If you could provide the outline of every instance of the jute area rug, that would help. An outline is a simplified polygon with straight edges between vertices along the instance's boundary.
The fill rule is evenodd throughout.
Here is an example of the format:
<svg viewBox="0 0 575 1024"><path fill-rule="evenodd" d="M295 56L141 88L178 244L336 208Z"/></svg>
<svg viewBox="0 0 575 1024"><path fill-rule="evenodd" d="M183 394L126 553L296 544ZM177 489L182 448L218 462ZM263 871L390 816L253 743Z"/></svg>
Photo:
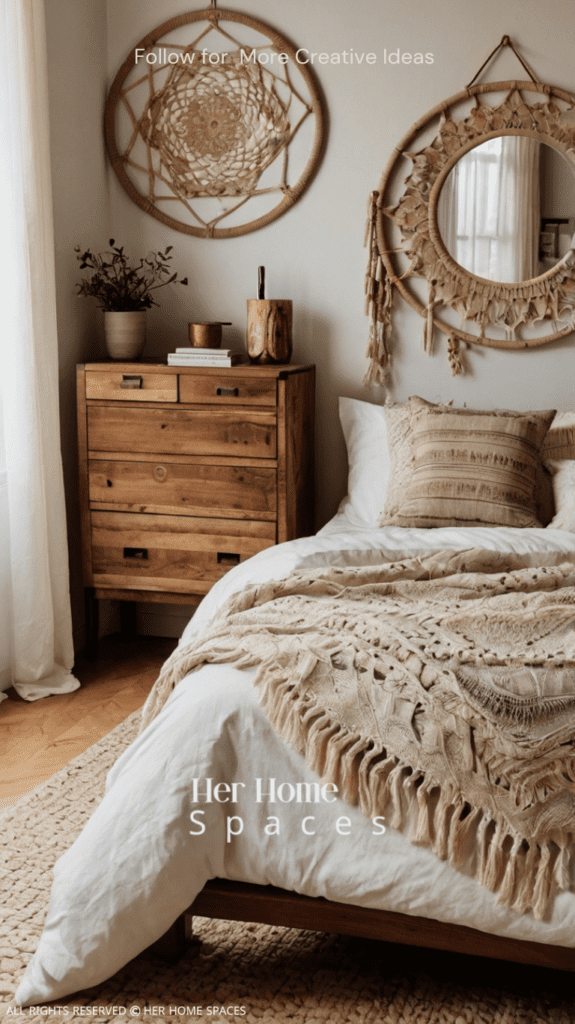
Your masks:
<svg viewBox="0 0 575 1024"><path fill-rule="evenodd" d="M294 1022L298 1024L383 1022L393 1024L571 1024L575 1019L574 976L553 972L351 938L261 925L216 922L195 918L195 930L203 942L199 953L193 949L174 967L144 953L103 984L59 1002L49 1016L60 1021L172 1021L203 1019L254 1022ZM0 1018L6 1021L47 1018L47 1006L16 1012L12 997L40 934L47 909L54 861L75 839L102 796L107 770L138 731L138 712L0 816Z"/></svg>

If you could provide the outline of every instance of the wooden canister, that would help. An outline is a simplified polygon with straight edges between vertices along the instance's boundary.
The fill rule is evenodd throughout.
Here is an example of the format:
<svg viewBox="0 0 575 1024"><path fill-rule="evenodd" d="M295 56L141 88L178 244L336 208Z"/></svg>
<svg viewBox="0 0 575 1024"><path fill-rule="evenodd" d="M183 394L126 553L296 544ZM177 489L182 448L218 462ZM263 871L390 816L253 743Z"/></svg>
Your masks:
<svg viewBox="0 0 575 1024"><path fill-rule="evenodd" d="M250 299L247 303L247 350L251 363L289 363L292 352L292 300L264 299Z"/></svg>

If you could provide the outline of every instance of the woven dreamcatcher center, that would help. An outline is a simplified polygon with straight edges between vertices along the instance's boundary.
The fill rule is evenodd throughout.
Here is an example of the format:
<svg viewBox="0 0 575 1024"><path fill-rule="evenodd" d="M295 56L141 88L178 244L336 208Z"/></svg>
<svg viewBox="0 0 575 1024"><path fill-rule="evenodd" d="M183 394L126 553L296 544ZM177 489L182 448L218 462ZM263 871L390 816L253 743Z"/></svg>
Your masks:
<svg viewBox="0 0 575 1024"><path fill-rule="evenodd" d="M271 78L259 65L243 61L241 51L225 55L216 68L202 63L202 53L192 51L193 67L175 71L169 84L152 97L140 122L140 131L146 143L158 151L169 174L174 192L184 197L252 194L263 171L277 156L289 139L290 124L285 106L275 92Z"/></svg>

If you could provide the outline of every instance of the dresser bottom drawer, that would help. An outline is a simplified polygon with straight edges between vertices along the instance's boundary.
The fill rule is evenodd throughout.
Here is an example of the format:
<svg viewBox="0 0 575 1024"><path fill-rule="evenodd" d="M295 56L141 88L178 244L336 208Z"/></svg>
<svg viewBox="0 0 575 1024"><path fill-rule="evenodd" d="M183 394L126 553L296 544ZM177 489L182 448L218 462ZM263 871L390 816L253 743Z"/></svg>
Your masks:
<svg viewBox="0 0 575 1024"><path fill-rule="evenodd" d="M179 516L91 512L93 586L158 591L195 594L207 592L215 581L235 565L261 550L274 545L276 541L276 524L272 522L195 518Z"/></svg>

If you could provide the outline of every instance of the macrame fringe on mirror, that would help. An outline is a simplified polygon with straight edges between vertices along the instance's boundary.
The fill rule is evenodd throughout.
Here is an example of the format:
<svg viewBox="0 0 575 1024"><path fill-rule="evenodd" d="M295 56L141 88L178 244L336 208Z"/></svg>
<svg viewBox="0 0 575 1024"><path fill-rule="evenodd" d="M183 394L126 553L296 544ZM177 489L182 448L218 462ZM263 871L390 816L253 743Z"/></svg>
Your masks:
<svg viewBox="0 0 575 1024"><path fill-rule="evenodd" d="M504 36L462 91L439 104L415 123L393 151L376 190L369 195L365 243L368 253L365 287L365 311L370 320L369 339L366 353L369 363L363 384L387 385L390 381L393 292L395 288L423 318L423 350L433 355L438 330L447 336L447 356L453 377L466 372L461 347L483 346L516 350L539 346L565 337L575 331L575 233L565 254L546 270L537 262L538 232L531 247L531 273L501 278L485 271L483 277L462 265L447 247L439 227L439 195L452 170L464 156L475 151L486 140L504 139L509 136L534 139L562 156L575 171L575 95L536 78L508 36ZM473 84L495 55L508 46L529 76L529 81L509 81ZM406 158L412 162L412 172L405 178L403 192L395 206L386 206L387 190L399 160ZM438 118L435 139L419 151L413 144L420 133ZM409 276L427 280L428 293L425 305L406 283ZM461 320L458 328L439 317L440 307L450 307ZM456 121L451 109L467 101L474 103L467 115ZM542 335L533 325L551 320L553 333ZM388 224L393 221L402 241L389 242ZM483 97L490 93L504 93L504 101L491 105ZM543 93L544 102L530 103L524 94ZM406 270L399 269L396 253L409 262Z"/></svg>
<svg viewBox="0 0 575 1024"><path fill-rule="evenodd" d="M368 258L365 282L365 314L370 317L370 325L368 345L366 355L370 361L368 370L364 379L364 384L385 384L389 381L390 363L390 355L389 346L392 322L392 283L384 265L377 245L376 222L379 193L373 190L368 201L368 212L364 242L364 246L368 246Z"/></svg>
<svg viewBox="0 0 575 1024"><path fill-rule="evenodd" d="M391 354L390 350L392 325L393 286L399 279L388 273L377 244L377 224L379 192L375 190L369 194L364 243L368 250L367 268L365 278L365 314L371 319L366 357L370 362L363 381L364 386L375 385L384 386L390 382L391 364ZM423 349L431 355L433 349L434 327L433 315L436 298L433 281L430 286L423 331ZM460 338L454 330L447 337L447 354L452 376L462 375L466 371L460 349Z"/></svg>

